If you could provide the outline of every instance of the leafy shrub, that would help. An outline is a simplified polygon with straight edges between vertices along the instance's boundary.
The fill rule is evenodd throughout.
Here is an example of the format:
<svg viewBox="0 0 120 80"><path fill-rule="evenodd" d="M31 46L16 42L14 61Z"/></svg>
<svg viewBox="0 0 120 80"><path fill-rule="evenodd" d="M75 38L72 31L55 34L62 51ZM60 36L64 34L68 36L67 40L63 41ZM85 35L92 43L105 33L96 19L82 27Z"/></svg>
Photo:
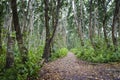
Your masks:
<svg viewBox="0 0 120 80"><path fill-rule="evenodd" d="M38 72L40 68L41 67L40 62L42 58L43 48L43 46L40 46L40 47L35 50L37 51L31 50L33 49L29 50L29 51L28 55L29 59L24 65L23 63L22 65L21 60L19 56L21 55L16 51L14 51L18 53L14 53L15 55L15 62L13 67L8 69L6 69L4 68L5 62L5 55L1 55L0 58L1 61L0 62L3 63L4 63L3 66L0 67L0 71L1 69L0 74L0 79L3 80L27 80L29 77L29 80L37 80L38 76Z"/></svg>
<svg viewBox="0 0 120 80"><path fill-rule="evenodd" d="M79 59L86 60L92 62L99 62L104 63L109 62L120 61L120 48L117 48L119 49L115 52L113 48L113 46L110 46L108 49L105 44L101 42L99 42L95 44L95 48L96 47L94 50L93 47L89 45L90 46L87 45L83 47L71 49L71 52L75 53L75 54Z"/></svg>
<svg viewBox="0 0 120 80"><path fill-rule="evenodd" d="M62 49L58 49L55 53L52 53L50 60L56 60L57 58L61 58L67 55L68 51L68 49L64 48L60 48Z"/></svg>
<svg viewBox="0 0 120 80"><path fill-rule="evenodd" d="M79 53L79 50L76 48L72 48L74 49L69 50L75 54Z"/></svg>

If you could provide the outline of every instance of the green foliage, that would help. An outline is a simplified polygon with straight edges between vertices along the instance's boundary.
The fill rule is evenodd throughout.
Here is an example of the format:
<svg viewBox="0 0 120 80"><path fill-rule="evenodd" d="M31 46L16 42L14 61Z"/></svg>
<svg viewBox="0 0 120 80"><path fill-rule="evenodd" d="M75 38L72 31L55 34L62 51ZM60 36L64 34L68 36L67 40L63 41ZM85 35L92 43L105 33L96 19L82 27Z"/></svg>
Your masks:
<svg viewBox="0 0 120 80"><path fill-rule="evenodd" d="M72 48L74 49L69 50L75 54L78 54L79 52L80 51L76 48Z"/></svg>
<svg viewBox="0 0 120 80"><path fill-rule="evenodd" d="M14 31L9 35L12 37L16 37L16 31Z"/></svg>
<svg viewBox="0 0 120 80"><path fill-rule="evenodd" d="M16 75L17 72L18 71L14 69L16 68L12 68L8 69L3 69L1 73L0 71L1 76L0 77L1 80L17 80L17 73Z"/></svg>
<svg viewBox="0 0 120 80"><path fill-rule="evenodd" d="M1 54L3 55L0 55L0 71L4 68L5 62L5 54Z"/></svg>
<svg viewBox="0 0 120 80"><path fill-rule="evenodd" d="M31 80L37 80L38 76L38 72L41 66L40 62L42 58L43 48L43 46L41 46L37 48L36 51L35 51L31 49L30 48L29 53L28 55L29 59L25 64L21 63L21 60L19 56L21 55L16 51L14 52L17 52L13 54L15 54L15 62L13 67L8 69L6 69L4 68L5 64L5 55L1 55L0 58L0 64L1 62L0 71L0 76L1 74L0 79L3 80L25 80L29 78ZM16 48L15 50L17 50Z"/></svg>
<svg viewBox="0 0 120 80"><path fill-rule="evenodd" d="M93 47L88 44L86 46L78 48L71 49L71 52L75 53L75 54L79 59L86 60L92 62L98 63L98 62L102 63L113 62L120 61L120 49L119 47L117 51L114 51L114 47L112 46L111 45L108 49L106 46L107 45L102 42L99 42L99 41L95 43L95 47L97 48L93 49Z"/></svg>
<svg viewBox="0 0 120 80"><path fill-rule="evenodd" d="M66 48L60 48L62 49L58 49L55 53L52 53L50 60L55 60L59 58L61 58L67 55L68 51L68 49Z"/></svg>

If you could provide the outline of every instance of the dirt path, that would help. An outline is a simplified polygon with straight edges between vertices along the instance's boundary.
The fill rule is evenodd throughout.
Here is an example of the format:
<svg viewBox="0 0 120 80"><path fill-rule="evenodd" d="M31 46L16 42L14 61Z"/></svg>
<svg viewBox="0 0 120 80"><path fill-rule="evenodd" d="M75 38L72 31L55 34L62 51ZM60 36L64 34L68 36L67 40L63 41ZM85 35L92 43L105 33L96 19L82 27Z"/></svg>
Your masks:
<svg viewBox="0 0 120 80"><path fill-rule="evenodd" d="M55 61L48 63L44 65L40 72L40 80L120 80L120 63L103 64L94 64L83 61L77 59L75 55L73 53L69 52L67 56L61 59L59 59Z"/></svg>

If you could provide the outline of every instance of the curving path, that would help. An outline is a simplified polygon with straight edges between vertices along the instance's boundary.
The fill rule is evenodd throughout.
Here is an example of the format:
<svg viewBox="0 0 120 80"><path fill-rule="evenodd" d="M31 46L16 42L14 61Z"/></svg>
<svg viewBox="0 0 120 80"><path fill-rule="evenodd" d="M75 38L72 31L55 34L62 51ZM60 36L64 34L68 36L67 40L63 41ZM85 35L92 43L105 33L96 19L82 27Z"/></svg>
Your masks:
<svg viewBox="0 0 120 80"><path fill-rule="evenodd" d="M94 64L90 63L80 60L78 60L74 54L70 52L69 52L67 56L65 57L52 62L45 64L42 68L40 72L40 79L38 80L120 80L120 63L103 64Z"/></svg>

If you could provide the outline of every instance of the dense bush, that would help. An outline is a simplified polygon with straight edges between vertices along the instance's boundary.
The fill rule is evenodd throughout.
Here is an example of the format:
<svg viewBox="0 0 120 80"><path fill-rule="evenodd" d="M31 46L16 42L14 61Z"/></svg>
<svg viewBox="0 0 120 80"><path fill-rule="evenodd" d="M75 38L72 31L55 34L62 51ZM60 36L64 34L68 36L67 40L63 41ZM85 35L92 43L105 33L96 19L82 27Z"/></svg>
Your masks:
<svg viewBox="0 0 120 80"><path fill-rule="evenodd" d="M40 47L35 51L31 49L30 51L29 49L29 55L28 53L29 60L24 64L21 63L21 60L19 56L21 54L17 53L13 53L15 54L15 62L13 67L9 69L6 69L4 68L5 64L5 55L1 55L0 58L0 65L1 63L0 70L0 80L25 80L29 78L29 80L37 80L38 76L38 71L39 71L41 66L40 63L40 62L42 58L43 48L42 46Z"/></svg>
<svg viewBox="0 0 120 80"><path fill-rule="evenodd" d="M57 58L61 58L67 55L68 51L68 49L66 48L60 48L62 49L57 49L59 50L55 51L55 53L52 53L50 60L56 60Z"/></svg>
<svg viewBox="0 0 120 80"><path fill-rule="evenodd" d="M108 49L105 44L101 42L99 42L95 44L95 49L93 49L93 47L89 45L88 47L86 44L86 46L78 48L75 48L71 49L71 52L75 53L75 54L79 59L86 60L92 62L103 62L101 63L111 62L120 61L120 46L117 51L114 51L113 45L112 47L111 45Z"/></svg>
<svg viewBox="0 0 120 80"><path fill-rule="evenodd" d="M6 55L4 54L3 53L0 57L0 65L1 63L0 70L0 80L27 80L25 79L33 80L37 80L38 76L38 71L39 71L41 66L40 61L42 60L43 46L40 46L39 48L32 50L34 49L30 49L29 52L28 57L29 59L25 64L21 63L20 54L19 55L18 50L19 49L15 48L14 53L15 59L14 59L15 61L14 66L12 68L6 69L5 68L5 61ZM66 48L60 48L62 49L58 49L54 54L53 52L50 59L53 60L57 60L55 59L60 58L66 56L68 51Z"/></svg>

